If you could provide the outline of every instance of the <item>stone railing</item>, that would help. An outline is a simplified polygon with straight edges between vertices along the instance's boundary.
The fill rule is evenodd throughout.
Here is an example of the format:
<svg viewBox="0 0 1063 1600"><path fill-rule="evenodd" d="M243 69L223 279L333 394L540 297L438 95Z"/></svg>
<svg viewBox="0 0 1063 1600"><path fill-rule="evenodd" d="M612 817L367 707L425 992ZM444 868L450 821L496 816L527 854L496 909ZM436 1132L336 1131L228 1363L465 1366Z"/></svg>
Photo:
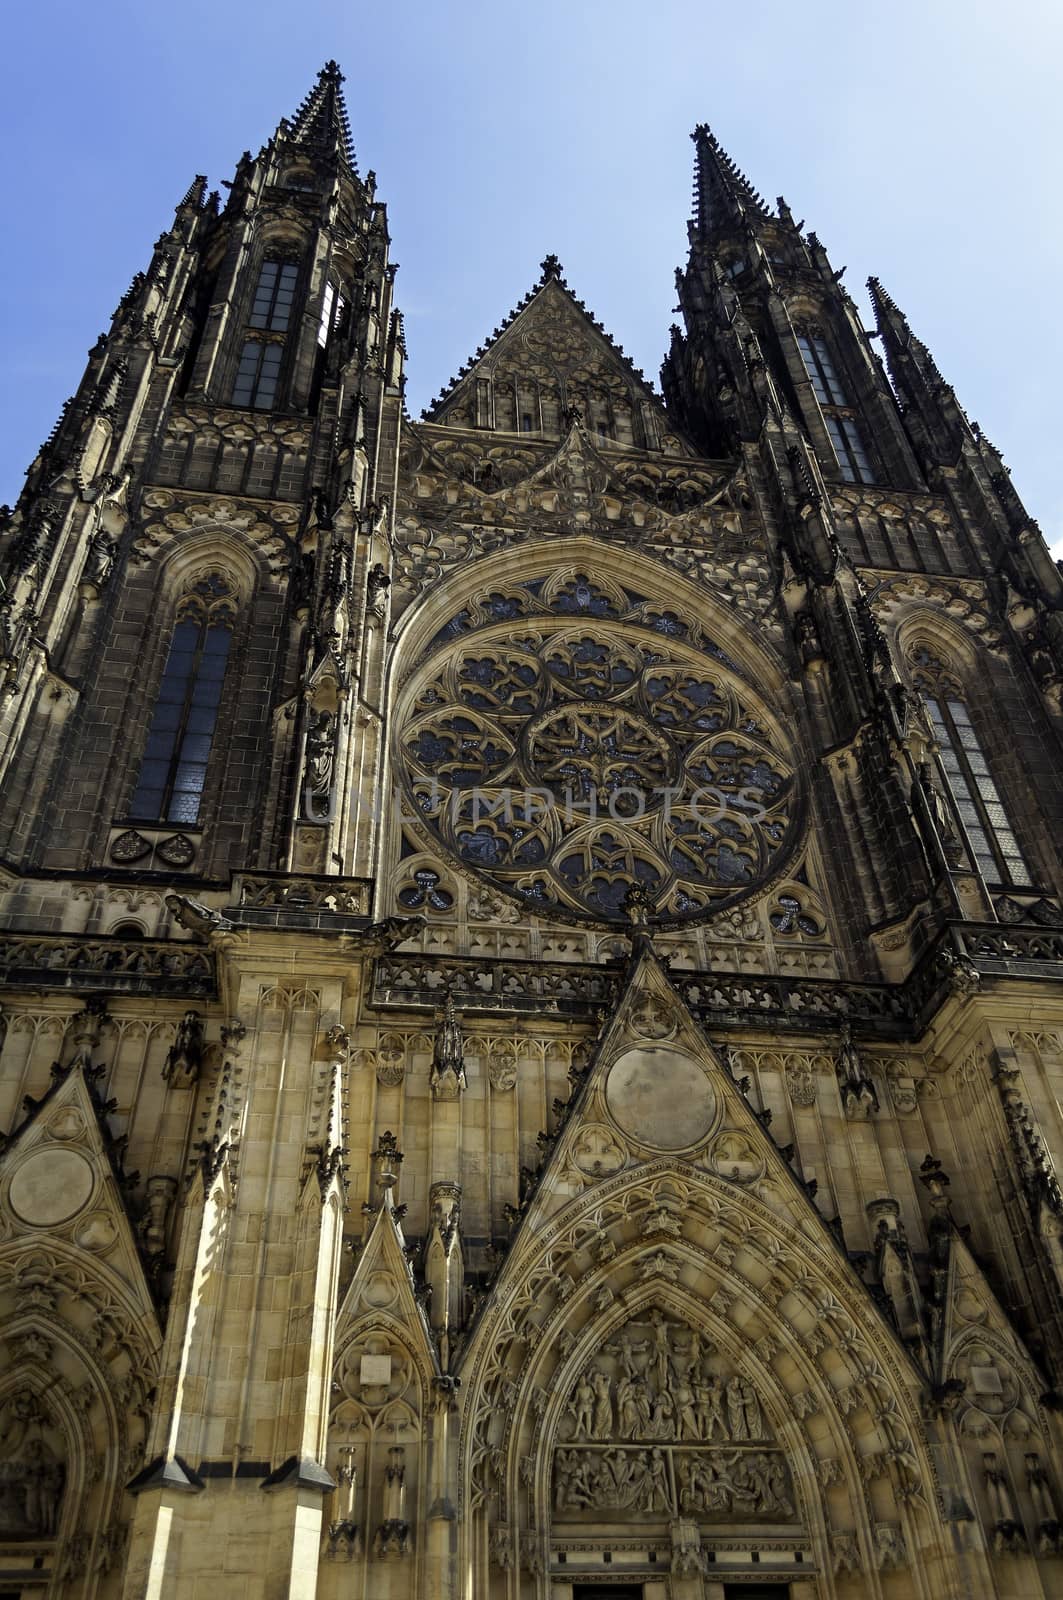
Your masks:
<svg viewBox="0 0 1063 1600"><path fill-rule="evenodd" d="M152 941L70 935L37 936L2 934L0 938L0 983L37 989L97 990L116 993L211 997L217 992L213 954L200 947L175 941Z"/></svg>
<svg viewBox="0 0 1063 1600"><path fill-rule="evenodd" d="M944 928L903 983L897 985L673 969L671 979L695 1016L714 1027L764 1025L787 1031L836 1031L843 1021L881 1037L916 1038L949 994L973 994L988 980L1015 978L1063 981L1063 930L991 924L956 923ZM381 956L375 964L371 1003L378 1007L437 1008L449 990L460 1010L528 1013L590 1019L617 996L624 964L539 963L501 958L451 957L400 953Z"/></svg>
<svg viewBox="0 0 1063 1600"><path fill-rule="evenodd" d="M233 904L225 914L232 920L246 926L309 927L341 927L351 918L364 918L370 913L372 886L371 879L261 872L236 874L233 884Z"/></svg>

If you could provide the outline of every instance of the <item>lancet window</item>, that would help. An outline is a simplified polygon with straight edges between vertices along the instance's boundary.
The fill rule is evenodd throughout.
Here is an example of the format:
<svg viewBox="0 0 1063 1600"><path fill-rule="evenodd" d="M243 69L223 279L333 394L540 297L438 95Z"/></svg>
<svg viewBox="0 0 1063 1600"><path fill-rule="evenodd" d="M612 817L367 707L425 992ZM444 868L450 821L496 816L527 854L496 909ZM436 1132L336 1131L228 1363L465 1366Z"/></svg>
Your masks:
<svg viewBox="0 0 1063 1600"><path fill-rule="evenodd" d="M265 410L272 409L276 403L285 348L284 336L288 332L292 316L299 269L295 262L268 258L262 263L253 298L247 317L247 331L255 335L245 338L241 346L231 397L233 405Z"/></svg>
<svg viewBox="0 0 1063 1600"><path fill-rule="evenodd" d="M986 881L1028 888L1033 882L999 789L974 724L960 684L943 662L922 648L911 657L914 679L922 694L938 746L938 762L953 809L978 870Z"/></svg>
<svg viewBox="0 0 1063 1600"><path fill-rule="evenodd" d="M132 818L195 825L199 820L203 793L214 739L236 611L235 597L228 581L216 573L201 577L178 602L174 628L130 810Z"/></svg>
<svg viewBox="0 0 1063 1600"><path fill-rule="evenodd" d="M858 423L852 413L851 401L839 376L826 339L819 333L813 331L798 335L797 342L815 396L820 405L824 421L842 478L847 482L873 482L874 476Z"/></svg>

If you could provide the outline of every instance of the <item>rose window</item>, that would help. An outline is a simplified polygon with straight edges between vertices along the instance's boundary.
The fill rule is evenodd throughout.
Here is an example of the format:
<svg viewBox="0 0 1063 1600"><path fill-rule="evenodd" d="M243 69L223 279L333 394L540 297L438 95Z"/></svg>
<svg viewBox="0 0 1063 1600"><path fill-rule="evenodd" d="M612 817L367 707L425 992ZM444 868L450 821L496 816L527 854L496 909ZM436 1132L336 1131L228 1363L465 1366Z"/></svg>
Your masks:
<svg viewBox="0 0 1063 1600"><path fill-rule="evenodd" d="M640 884L659 918L702 918L740 899L780 873L793 847L796 798L793 765L777 727L733 662L691 624L616 585L561 571L548 581L492 591L467 606L437 635L427 663L419 670L399 740L398 761L421 846L441 851L532 908L596 922L620 920L629 887Z"/></svg>

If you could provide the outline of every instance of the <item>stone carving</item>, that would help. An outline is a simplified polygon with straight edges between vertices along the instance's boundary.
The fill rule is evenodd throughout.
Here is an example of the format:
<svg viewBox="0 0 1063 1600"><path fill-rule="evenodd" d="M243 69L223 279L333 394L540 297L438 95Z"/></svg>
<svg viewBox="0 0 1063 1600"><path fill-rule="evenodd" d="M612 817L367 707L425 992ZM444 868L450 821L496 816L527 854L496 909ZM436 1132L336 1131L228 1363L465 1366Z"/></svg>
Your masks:
<svg viewBox="0 0 1063 1600"><path fill-rule="evenodd" d="M448 993L436 1038L430 1075L431 1090L436 1099L449 1100L458 1098L467 1086L464 1057L464 1044L452 994Z"/></svg>
<svg viewBox="0 0 1063 1600"><path fill-rule="evenodd" d="M515 1086L517 1077L517 1061L512 1049L495 1049L489 1054L487 1068L489 1081L493 1090L500 1093L510 1092Z"/></svg>
<svg viewBox="0 0 1063 1600"><path fill-rule="evenodd" d="M384 1474L384 1519L374 1538L373 1553L377 1558L390 1558L407 1556L410 1548L410 1528L405 1516L406 1484L405 1449L401 1445L388 1449L388 1459Z"/></svg>
<svg viewBox="0 0 1063 1600"><path fill-rule="evenodd" d="M198 1079L202 1062L204 1039L204 1019L196 1010L190 1010L185 1013L177 1027L174 1043L168 1052L162 1070L164 1080L183 1086L195 1083Z"/></svg>
<svg viewBox="0 0 1063 1600"><path fill-rule="evenodd" d="M611 1176L620 1170L626 1162L628 1154L612 1132L603 1124L591 1123L583 1126L576 1134L571 1149L571 1160L581 1174L590 1178L603 1178Z"/></svg>
<svg viewBox="0 0 1063 1600"><path fill-rule="evenodd" d="M788 1063L785 1072L786 1086L792 1102L796 1106L807 1107L815 1103L816 1091L815 1078L811 1067L805 1062Z"/></svg>
<svg viewBox="0 0 1063 1600"><path fill-rule="evenodd" d="M65 1464L43 1435L51 1420L37 1397L28 1390L20 1390L9 1396L0 1411L0 1538L11 1539L51 1538L56 1533L65 1480Z"/></svg>
<svg viewBox="0 0 1063 1600"><path fill-rule="evenodd" d="M646 995L631 1013L630 1025L633 1032L645 1039L656 1041L670 1037L676 1030L676 1019L669 1009L656 995Z"/></svg>
<svg viewBox="0 0 1063 1600"><path fill-rule="evenodd" d="M856 1535L843 1531L842 1533L832 1533L830 1537L833 1569L835 1575L848 1573L857 1574L861 1573L861 1561Z"/></svg>
<svg viewBox="0 0 1063 1600"><path fill-rule="evenodd" d="M842 1023L836 1068L844 1111L849 1120L863 1120L879 1109L878 1097L873 1083L865 1071L860 1055L853 1042L850 1023Z"/></svg>
<svg viewBox="0 0 1063 1600"><path fill-rule="evenodd" d="M138 1232L146 1254L151 1259L160 1258L165 1248L168 1217L179 1186L176 1179L161 1174L147 1179L145 1198L145 1208L138 1225Z"/></svg>
<svg viewBox="0 0 1063 1600"><path fill-rule="evenodd" d="M504 1525L495 1525L491 1530L489 1542L489 1559L493 1565L504 1571L512 1570L514 1563L512 1536L509 1528Z"/></svg>
<svg viewBox="0 0 1063 1600"><path fill-rule="evenodd" d="M307 732L304 780L304 813L310 820L326 820L328 816L334 767L337 724L336 714L329 711L319 711Z"/></svg>
<svg viewBox="0 0 1063 1600"><path fill-rule="evenodd" d="M1028 1487L1037 1520L1036 1541L1037 1553L1042 1556L1063 1554L1063 1524L1060 1519L1057 1502L1048 1476L1041 1463L1039 1453L1033 1452L1025 1454L1025 1463Z"/></svg>
<svg viewBox="0 0 1063 1600"><path fill-rule="evenodd" d="M701 1546L700 1533L696 1523L684 1517L672 1523L670 1532L672 1541L671 1572L674 1577L697 1577L706 1573L706 1565Z"/></svg>
<svg viewBox="0 0 1063 1600"><path fill-rule="evenodd" d="M874 1531L876 1565L880 1571L894 1570L904 1567L907 1562L907 1553L903 1537L899 1529L890 1524L876 1523Z"/></svg>
<svg viewBox="0 0 1063 1600"><path fill-rule="evenodd" d="M991 1541L994 1552L998 1554L1026 1554L1027 1540L1023 1526L1017 1515L1006 1471L995 1452L985 1452L982 1459L987 1497L993 1521Z"/></svg>
<svg viewBox="0 0 1063 1600"><path fill-rule="evenodd" d="M562 1435L554 1459L554 1500L557 1513L567 1516L608 1510L639 1514L794 1521L796 1514L787 1465L766 1425L757 1391L736 1373L728 1371L698 1331L654 1309L626 1323L594 1357L575 1382L561 1427Z"/></svg>
<svg viewBox="0 0 1063 1600"><path fill-rule="evenodd" d="M385 620L387 610L388 594L391 584L391 580L382 564L378 562L371 569L368 576L366 588L367 610L369 615L379 620Z"/></svg>
<svg viewBox="0 0 1063 1600"><path fill-rule="evenodd" d="M749 1183L761 1176L765 1165L763 1158L744 1135L733 1131L722 1133L713 1145L710 1158L712 1169L719 1176L737 1183Z"/></svg>

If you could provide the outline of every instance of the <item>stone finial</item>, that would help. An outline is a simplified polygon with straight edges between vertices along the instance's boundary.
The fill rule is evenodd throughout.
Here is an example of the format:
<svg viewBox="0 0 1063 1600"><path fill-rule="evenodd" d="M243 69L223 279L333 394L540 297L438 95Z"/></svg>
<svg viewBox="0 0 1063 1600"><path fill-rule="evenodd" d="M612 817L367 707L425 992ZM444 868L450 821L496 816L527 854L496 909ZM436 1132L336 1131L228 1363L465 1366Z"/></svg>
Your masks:
<svg viewBox="0 0 1063 1600"><path fill-rule="evenodd" d="M404 1158L397 1145L397 1141L394 1134L389 1130L381 1134L376 1148L371 1154L371 1159L374 1165L376 1186L380 1190L382 1203L393 1209L393 1191L399 1180L399 1169Z"/></svg>

